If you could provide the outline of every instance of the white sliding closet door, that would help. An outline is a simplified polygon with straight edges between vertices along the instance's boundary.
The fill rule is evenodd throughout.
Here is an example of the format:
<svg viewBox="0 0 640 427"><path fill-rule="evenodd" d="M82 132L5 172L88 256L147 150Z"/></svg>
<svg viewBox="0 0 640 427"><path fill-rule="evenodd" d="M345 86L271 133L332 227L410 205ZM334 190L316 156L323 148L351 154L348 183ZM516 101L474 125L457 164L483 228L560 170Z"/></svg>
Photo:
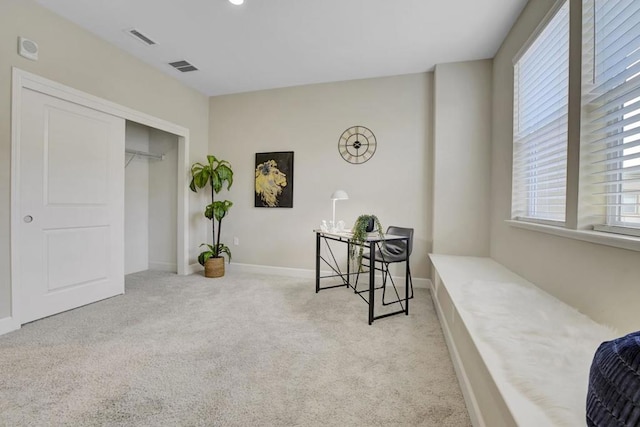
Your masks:
<svg viewBox="0 0 640 427"><path fill-rule="evenodd" d="M20 323L28 322L116 295L124 293L124 245L123 241L124 201L124 150L125 120L120 118L28 89L23 87L20 106L19 203L21 219L19 227Z"/></svg>

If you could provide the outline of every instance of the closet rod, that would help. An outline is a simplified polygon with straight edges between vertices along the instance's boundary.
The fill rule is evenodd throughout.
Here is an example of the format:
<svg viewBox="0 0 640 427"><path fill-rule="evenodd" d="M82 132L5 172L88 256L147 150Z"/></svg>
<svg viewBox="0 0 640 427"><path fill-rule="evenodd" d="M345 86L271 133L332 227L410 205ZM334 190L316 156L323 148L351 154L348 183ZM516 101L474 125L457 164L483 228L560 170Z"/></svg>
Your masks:
<svg viewBox="0 0 640 427"><path fill-rule="evenodd" d="M155 154L136 150L130 149L125 149L126 154L131 154L135 156L140 156L154 159L163 160L164 160L165 155L163 154Z"/></svg>

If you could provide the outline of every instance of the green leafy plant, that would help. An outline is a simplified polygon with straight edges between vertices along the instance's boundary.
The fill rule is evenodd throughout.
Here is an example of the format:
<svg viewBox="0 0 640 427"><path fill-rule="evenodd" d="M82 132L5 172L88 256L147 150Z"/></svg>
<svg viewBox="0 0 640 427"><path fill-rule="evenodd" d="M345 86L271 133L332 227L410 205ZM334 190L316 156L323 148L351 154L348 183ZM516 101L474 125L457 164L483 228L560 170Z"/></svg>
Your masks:
<svg viewBox="0 0 640 427"><path fill-rule="evenodd" d="M352 240L353 243L350 246L350 251L349 255L352 260L355 258L356 250L356 246L358 249L357 261L358 271L362 272L362 260L364 248L364 244L368 236L367 228L372 220L374 223L374 229L378 234L380 238L383 238L384 234L382 226L376 215L365 214L359 216L355 222L351 232L353 233Z"/></svg>
<svg viewBox="0 0 640 427"><path fill-rule="evenodd" d="M192 179L189 186L192 191L197 193L198 189L202 189L209 185L211 189L211 203L205 207L204 216L212 221L212 245L204 243L199 246L205 246L209 249L199 254L198 261L203 266L209 258L218 258L225 254L231 261L231 252L228 246L220 243L220 233L222 220L227 214L233 203L227 200L221 201L215 201L215 195L221 191L225 183L228 190L233 184L233 173L230 163L225 160L220 160L212 155L208 155L206 164L197 162L192 165L191 170ZM216 221L218 226L216 236Z"/></svg>
<svg viewBox="0 0 640 427"><path fill-rule="evenodd" d="M222 220L227 214L233 203L227 200L222 201L215 201L207 206L205 209L205 215L208 219L217 221L218 229L217 236L215 241L215 245L201 244L200 247L205 246L210 249L201 253L198 258L199 263L204 266L207 260L211 258L219 257L223 254L227 255L229 263L231 259L231 253L230 249L227 245L220 243L220 233Z"/></svg>

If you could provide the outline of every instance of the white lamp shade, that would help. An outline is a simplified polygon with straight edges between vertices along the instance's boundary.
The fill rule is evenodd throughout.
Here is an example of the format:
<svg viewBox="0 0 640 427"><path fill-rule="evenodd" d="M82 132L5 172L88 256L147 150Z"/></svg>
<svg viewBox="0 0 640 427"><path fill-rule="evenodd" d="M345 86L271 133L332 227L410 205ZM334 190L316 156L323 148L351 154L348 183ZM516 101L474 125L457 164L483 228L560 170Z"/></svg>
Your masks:
<svg viewBox="0 0 640 427"><path fill-rule="evenodd" d="M235 5L239 5L243 4L244 0L229 0L229 2Z"/></svg>
<svg viewBox="0 0 640 427"><path fill-rule="evenodd" d="M343 190L337 190L331 195L331 199L334 200L348 200L349 198L348 194Z"/></svg>

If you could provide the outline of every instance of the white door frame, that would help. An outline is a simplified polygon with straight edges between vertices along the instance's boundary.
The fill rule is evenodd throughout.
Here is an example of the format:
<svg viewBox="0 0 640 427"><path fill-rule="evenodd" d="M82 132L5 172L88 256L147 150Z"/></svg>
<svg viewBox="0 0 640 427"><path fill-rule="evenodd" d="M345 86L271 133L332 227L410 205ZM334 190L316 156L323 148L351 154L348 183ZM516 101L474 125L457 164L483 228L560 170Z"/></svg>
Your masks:
<svg viewBox="0 0 640 427"><path fill-rule="evenodd" d="M178 136L177 229L177 268L179 276L192 273L188 260L188 250L189 238L188 217L189 201L185 183L189 168L189 129L72 88L14 67L12 71L11 138L11 229L10 247L11 255L11 316L0 321L0 335L21 327L20 307L20 265L18 244L20 240L19 229L20 214L19 210L20 148L20 137L22 90L26 88L71 102L127 120L170 133Z"/></svg>

